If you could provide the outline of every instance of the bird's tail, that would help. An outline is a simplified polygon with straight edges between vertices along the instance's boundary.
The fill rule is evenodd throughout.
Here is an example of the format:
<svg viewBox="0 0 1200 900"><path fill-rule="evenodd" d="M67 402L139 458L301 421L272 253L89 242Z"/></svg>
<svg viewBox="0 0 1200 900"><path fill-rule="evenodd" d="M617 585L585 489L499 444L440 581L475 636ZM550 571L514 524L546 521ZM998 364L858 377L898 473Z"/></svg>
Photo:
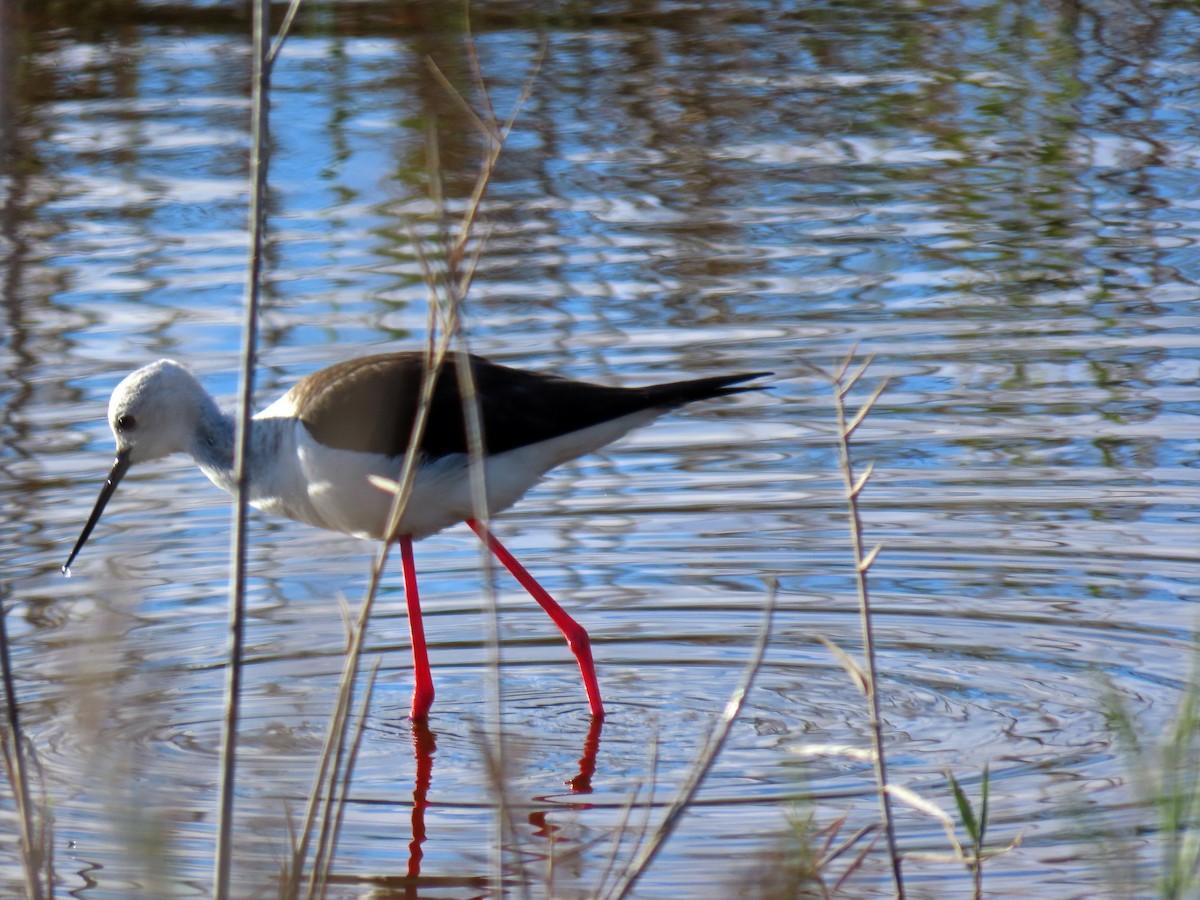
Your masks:
<svg viewBox="0 0 1200 900"><path fill-rule="evenodd" d="M743 382L771 376L773 372L756 372L731 375L706 377L650 386L641 389L651 399L654 406L673 407L696 401L745 392L770 389L769 385L744 385Z"/></svg>

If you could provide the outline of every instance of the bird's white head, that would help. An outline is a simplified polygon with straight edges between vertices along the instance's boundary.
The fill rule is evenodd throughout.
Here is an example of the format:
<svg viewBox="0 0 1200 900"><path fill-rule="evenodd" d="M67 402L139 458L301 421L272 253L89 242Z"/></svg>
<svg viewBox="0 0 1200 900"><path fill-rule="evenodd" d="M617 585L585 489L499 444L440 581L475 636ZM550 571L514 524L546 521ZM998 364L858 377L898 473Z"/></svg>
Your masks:
<svg viewBox="0 0 1200 900"><path fill-rule="evenodd" d="M216 411L215 403L188 369L173 361L164 359L138 369L119 383L110 399L108 419L116 440L117 452L112 467L93 509L62 571L69 576L71 563L82 548L123 477L133 463L161 458L172 453L191 450L197 437L197 429L208 407Z"/></svg>
<svg viewBox="0 0 1200 900"><path fill-rule="evenodd" d="M162 359L141 368L130 374L117 385L109 402L108 421L116 440L118 453L126 457L131 464L157 459L176 452L186 452L192 447L197 424L205 404L212 402L204 388L187 368L172 360Z"/></svg>

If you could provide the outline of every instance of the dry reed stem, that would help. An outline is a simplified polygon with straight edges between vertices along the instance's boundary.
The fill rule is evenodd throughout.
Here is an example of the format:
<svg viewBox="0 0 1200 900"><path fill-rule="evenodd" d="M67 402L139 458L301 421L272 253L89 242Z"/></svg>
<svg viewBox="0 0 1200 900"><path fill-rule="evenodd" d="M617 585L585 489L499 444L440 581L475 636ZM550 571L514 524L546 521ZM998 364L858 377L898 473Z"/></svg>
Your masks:
<svg viewBox="0 0 1200 900"><path fill-rule="evenodd" d="M353 739L343 770L338 797L326 804L327 809L332 806L336 808L336 814L328 835L323 832L318 842L326 849L324 865L314 865L314 871L318 873L319 878L313 879L317 890L309 896L324 897L329 880L332 863L335 857L338 837L344 820L345 806L350 791L355 763L357 759L366 728L366 724L379 666L377 659L367 678Z"/></svg>
<svg viewBox="0 0 1200 900"><path fill-rule="evenodd" d="M500 124L490 97L470 27L468 7L464 3L464 31L474 87L484 108L478 113L430 59L426 63L453 101L463 110L487 142L477 178L453 239L443 247L444 278L436 279L426 261L422 265L433 302L445 309L452 324L446 332L455 338L456 369L467 435L469 480L474 520L486 535L490 533L482 423L467 339L462 327L461 314L488 236L477 242L467 257L484 199L508 137L521 109L531 96L544 52L544 44L506 121ZM515 826L504 778L505 734L503 725L499 610L495 582L495 568L485 540L480 540L479 565L483 575L486 608L484 645L487 650L489 735L491 746L484 746L485 771L496 802L498 832L491 858L493 890L499 895L504 891L503 848L516 845L519 833ZM439 220L445 219L439 161L436 155L429 160ZM523 894L527 888L523 854L518 851L512 854L519 868L515 882Z"/></svg>
<svg viewBox="0 0 1200 900"><path fill-rule="evenodd" d="M268 69L273 68L276 58L280 53L293 24L303 0L291 0L289 7L281 24L279 32L273 44L267 53L266 62Z"/></svg>
<svg viewBox="0 0 1200 900"><path fill-rule="evenodd" d="M431 307L426 357L417 412L389 514L387 532L389 539L382 542L371 567L369 583L350 635L338 691L313 785L281 887L281 897L298 897L314 828L323 796L326 802L322 823L328 823L342 772L351 709L368 627L391 546L411 495L418 459L417 451L427 424L435 377L445 359L449 337L434 315L436 307ZM309 878L309 895L314 897L319 877L324 884L328 881L326 859L333 856L328 842L336 842L336 833L325 824L319 834L314 867Z"/></svg>
<svg viewBox="0 0 1200 900"><path fill-rule="evenodd" d="M832 886L826 884L824 875L834 862L847 853L856 845L879 828L878 823L872 823L861 828L834 846L849 818L848 811L834 821L817 830L811 830L813 819L811 815L804 827L816 838L824 838L820 846L813 851L807 839L807 835L803 836L809 849L808 867L802 870L819 888L822 898L828 900L838 894L845 883L863 864L877 842L878 834L864 845L845 867Z"/></svg>
<svg viewBox="0 0 1200 900"><path fill-rule="evenodd" d="M251 237L249 251L246 298L242 337L239 407L234 462L236 490L230 560L229 658L220 757L220 788L213 890L213 896L221 900L229 895L232 858L232 842L245 623L246 550L250 474L248 462L252 425L258 318L265 262L266 220L266 192L269 163L269 101L271 68L289 32L300 2L294 0L272 49L269 43L269 0L254 0L251 43L253 50L249 220Z"/></svg>
<svg viewBox="0 0 1200 900"><path fill-rule="evenodd" d="M690 806L704 780L713 767L762 665L769 642L777 592L777 583L772 579L769 584L762 621L752 654L721 716L706 740L692 769L645 848L627 864L617 882L611 889L599 892L597 896L619 900L627 896L657 856Z"/></svg>
<svg viewBox="0 0 1200 900"><path fill-rule="evenodd" d="M659 760L659 737L656 730L651 736L649 755L650 760L646 782L648 786L648 795L644 805L645 813L630 852L631 857L636 857L650 830L650 819L655 803L655 787L657 783ZM601 874L596 883L600 885L606 884L615 866L622 842L627 831L628 823L636 803L642 785L638 785L623 808L622 815L614 832L611 850Z"/></svg>
<svg viewBox="0 0 1200 900"><path fill-rule="evenodd" d="M891 797L941 822L953 851L953 858L966 864L973 872L976 897L981 894L981 863L985 856L977 846L973 854L967 854L956 836L953 819L937 805L905 787L889 783L877 684L877 658L868 580L868 573L883 548L880 543L866 550L859 500L874 471L874 463L869 463L861 473L855 474L850 449L850 440L869 415L889 383L885 377L850 416L847 412L847 401L850 393L867 373L875 356L870 355L851 371L858 348L855 344L832 374L808 363L803 363L804 367L828 380L834 388L839 463L849 515L864 648L865 667L824 637L817 637L835 656L868 700L873 750L868 756L874 763L878 793L896 897L903 898L905 891L902 874L902 857L897 847ZM839 879L838 886L862 863L869 846L857 858L852 868Z"/></svg>
<svg viewBox="0 0 1200 900"><path fill-rule="evenodd" d="M32 900L53 899L54 891L52 821L43 784L41 805L35 802L29 783L27 759L36 762L32 744L26 741L21 723L7 633L7 608L0 598L0 661L6 705L6 726L0 745L2 749L6 774L12 788L20 832L20 852L27 895Z"/></svg>
<svg viewBox="0 0 1200 900"><path fill-rule="evenodd" d="M852 374L848 374L858 348L854 345L834 374L827 375L834 388L839 464L845 488L855 569L855 578L858 595L865 667L853 666L851 670L865 690L870 712L870 726L874 751L873 757L878 794L891 866L895 896L902 899L905 895L900 855L897 846L894 819L890 799L892 787L889 783L878 688L876 653L868 574L881 549L881 544L866 550L859 498L873 470L871 466L860 476L856 476L850 449L850 438L868 416L887 385L885 378L851 416L847 415L846 402L851 391L866 373L873 359L870 355Z"/></svg>
<svg viewBox="0 0 1200 900"><path fill-rule="evenodd" d="M830 890L830 896L837 895L851 876L861 868L877 843L878 835L876 835L858 853L835 882ZM877 826L871 825L861 829L853 835L833 854L822 859L818 865L826 866L836 859L841 853L847 850Z"/></svg>
<svg viewBox="0 0 1200 900"><path fill-rule="evenodd" d="M336 796L345 801L357 743L350 751L340 793L334 789L342 769L349 714L369 620L390 549L411 496L418 460L417 451L427 424L435 380L454 344L468 436L472 494L478 522L487 523L486 485L482 480L483 439L475 388L471 375L461 313L483 244L478 244L464 271L463 264L482 201L515 116L515 112L502 128L474 116L489 142L474 189L453 240L443 247L444 271L439 275L415 232L409 231L429 293L428 337L417 413L398 481L389 488L395 492L384 540L372 567L370 583L351 637L333 716L305 816L293 846L292 857L285 876L283 896L296 896L321 795L328 798L309 888L309 897L322 896L327 881L343 809L331 814ZM485 755L497 795L502 834L497 846L503 845L503 833L514 834L498 765L503 758L502 748L496 747ZM431 192L439 220L443 217L441 181L435 134L430 135ZM499 723L498 652L493 653L493 718ZM486 646L498 648L498 623L495 619ZM494 616L497 607L488 568L489 609ZM463 105L467 104L431 62L432 69ZM497 857L492 880L502 888L502 871ZM479 71L473 43L468 43L475 72ZM528 98L532 78L521 95L518 106ZM481 75L476 86L487 96ZM336 816L333 828L329 825L331 815Z"/></svg>
<svg viewBox="0 0 1200 900"><path fill-rule="evenodd" d="M220 757L220 788L213 890L215 900L224 900L229 894L232 859L232 840L245 621L246 542L250 475L248 461L252 423L258 313L262 290L266 219L266 193L269 147L269 77L268 48L269 0L254 0L251 44L253 49L249 223L251 235L242 341L239 404L234 462L236 488L230 558L229 655Z"/></svg>

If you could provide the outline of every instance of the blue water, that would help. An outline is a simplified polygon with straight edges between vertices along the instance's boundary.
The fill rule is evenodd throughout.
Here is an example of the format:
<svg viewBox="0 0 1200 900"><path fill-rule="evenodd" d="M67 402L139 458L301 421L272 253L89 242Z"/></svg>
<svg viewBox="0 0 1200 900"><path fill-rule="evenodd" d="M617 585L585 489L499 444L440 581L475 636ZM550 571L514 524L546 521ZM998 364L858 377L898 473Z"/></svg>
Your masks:
<svg viewBox="0 0 1200 900"><path fill-rule="evenodd" d="M504 781L519 827L505 845L510 876L523 864L534 894L595 896L613 843L620 865L678 787L749 657L770 578L779 579L779 608L765 667L695 807L640 884L637 896L720 896L795 855L793 821L812 811L821 826L849 811L846 833L875 819L865 701L819 636L854 654L861 644L828 387L804 364L833 368L855 347L876 357L863 387L890 384L856 438L856 463L877 467L862 504L868 542L886 545L872 574L885 726L894 779L952 811L946 765L975 793L985 763L993 773L991 846L1021 845L984 866L991 891L1080 897L1148 891L1157 858L1154 813L1132 806L1131 762L1105 719L1105 692L1121 696L1148 742L1166 732L1188 677L1197 583L1198 327L1196 10L1157 3L1119 9L985 3L884 7L824 3L647 4L641 16L600 5L589 16L476 20L479 57L501 117L534 78L483 207L485 243L465 313L471 349L505 363L622 385L749 370L774 370L771 392L694 406L558 471L495 524L499 536L590 631L610 715L593 756L578 670L547 619L501 571L503 686L511 753ZM4 290L3 588L23 715L54 805L58 891L88 898L209 892L226 621L228 501L182 458L133 471L66 582L58 572L112 460L106 397L126 372L161 355L185 360L226 404L236 395L246 248L249 59L243 21L155 4L124 23L18 21L19 54L0 57L12 108L0 174ZM469 194L482 141L427 70L427 55L470 95L469 65L455 31L365 5L308 9L274 74L269 263L258 384L263 406L305 373L355 354L421 346L428 298L415 238L436 258L426 131L436 124L449 221ZM431 765L420 875L464 880L445 895L478 896L496 838L495 790L480 761L488 670L477 542L459 528L417 546L437 690L432 754L416 752L406 713L412 680L399 571L386 578L369 645L381 667L336 868L341 896L366 895L365 881L409 873L418 770ZM338 596L358 604L373 547L256 514L252 518L247 680L235 882L245 897L269 892L292 813L307 797L346 642ZM914 855L905 866L916 897L968 890L962 865ZM949 849L939 822L901 806L900 847L911 854ZM881 845L850 883L856 897L890 892ZM591 755L590 794L565 787ZM21 876L10 847L0 874L14 892ZM1130 865L1117 874L1105 862L1116 846ZM654 785L652 809L623 812Z"/></svg>

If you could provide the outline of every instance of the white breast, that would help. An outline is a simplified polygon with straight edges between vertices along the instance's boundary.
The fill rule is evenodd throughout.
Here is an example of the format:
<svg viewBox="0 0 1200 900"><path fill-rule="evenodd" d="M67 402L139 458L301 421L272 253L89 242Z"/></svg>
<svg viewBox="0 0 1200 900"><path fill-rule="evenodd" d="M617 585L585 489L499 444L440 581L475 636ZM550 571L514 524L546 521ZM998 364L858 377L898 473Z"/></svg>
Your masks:
<svg viewBox="0 0 1200 900"><path fill-rule="evenodd" d="M400 476L401 458L330 448L317 442L296 418L270 415L272 407L255 419L255 443L268 453L256 454L251 504L264 511L364 539L381 539L393 497L370 482L372 474L394 481ZM553 467L616 440L626 432L657 417L658 410L647 410L489 458L486 465L489 513L497 513L516 502ZM465 455L457 454L422 464L418 469L413 494L398 531L420 539L474 516ZM221 487L230 487L208 473Z"/></svg>

